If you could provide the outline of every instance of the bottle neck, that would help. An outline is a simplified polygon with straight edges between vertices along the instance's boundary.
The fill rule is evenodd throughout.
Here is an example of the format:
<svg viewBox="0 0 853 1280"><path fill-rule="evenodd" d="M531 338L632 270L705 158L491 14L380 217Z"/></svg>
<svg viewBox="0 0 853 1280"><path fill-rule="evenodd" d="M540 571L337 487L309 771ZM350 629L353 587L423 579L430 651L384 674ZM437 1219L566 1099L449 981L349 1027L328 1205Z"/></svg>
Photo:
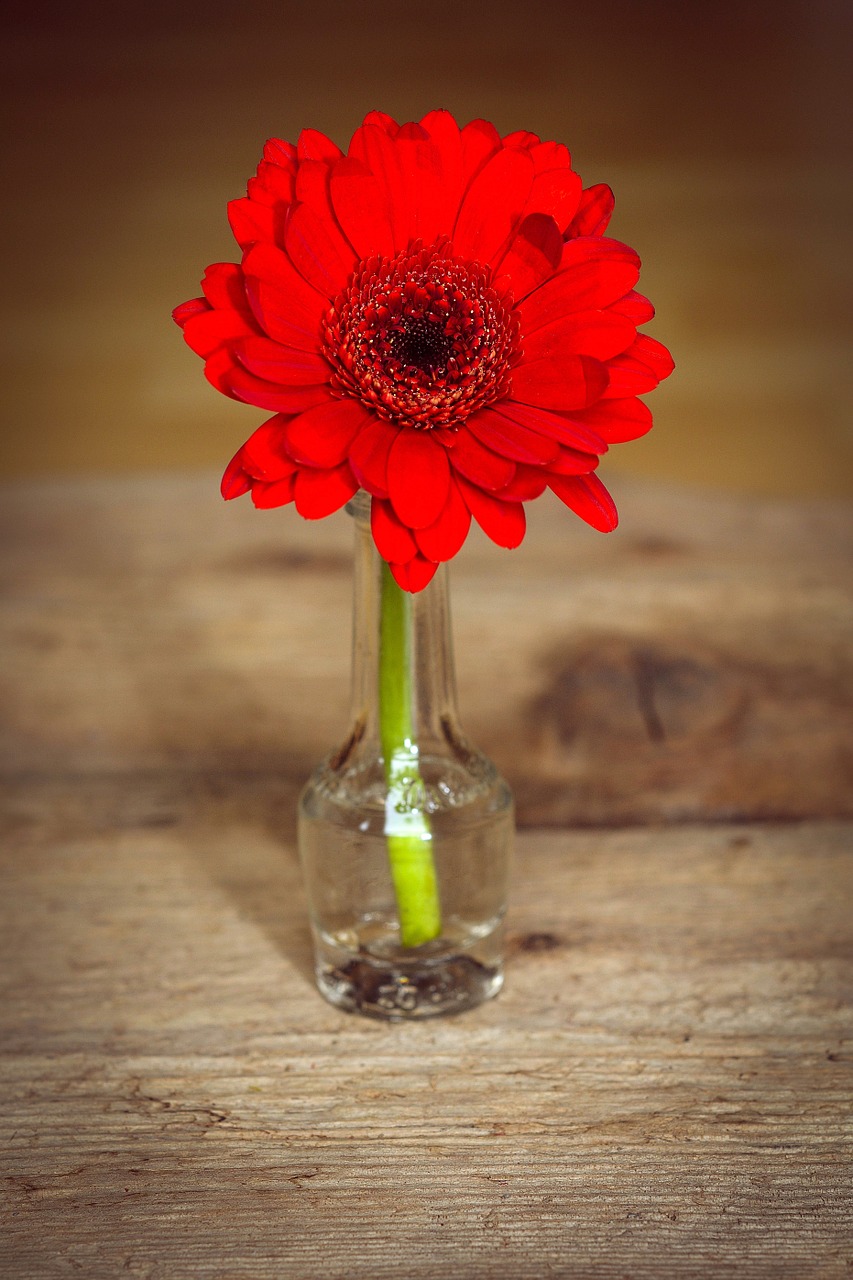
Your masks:
<svg viewBox="0 0 853 1280"><path fill-rule="evenodd" d="M355 554L352 683L352 723L362 745L372 744L382 750L383 728L386 739L391 722L396 724L398 736L408 737L419 754L451 751L459 736L447 573L443 564L427 587L413 595L398 588L375 548L370 529L370 498L362 492L347 505L355 526Z"/></svg>

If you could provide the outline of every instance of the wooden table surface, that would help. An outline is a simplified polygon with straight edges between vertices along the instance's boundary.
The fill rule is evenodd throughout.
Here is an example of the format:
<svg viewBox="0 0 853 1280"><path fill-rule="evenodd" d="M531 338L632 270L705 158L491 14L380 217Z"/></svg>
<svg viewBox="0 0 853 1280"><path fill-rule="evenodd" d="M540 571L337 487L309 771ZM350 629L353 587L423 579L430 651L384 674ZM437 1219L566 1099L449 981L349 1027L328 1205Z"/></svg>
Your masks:
<svg viewBox="0 0 853 1280"><path fill-rule="evenodd" d="M293 514L220 504L207 476L38 482L7 489L2 500L2 786L4 799L0 1135L5 1193L0 1269L5 1277L293 1277L297 1280L539 1280L543 1277L844 1277L852 1268L850 1170L851 613L849 512L837 505L752 501L617 482L625 530L604 539L545 502L534 505L527 544L510 554L475 540L454 566L453 591L462 719L470 735L497 760L517 791L520 824L506 988L497 1001L456 1019L391 1027L336 1011L315 994L294 835L294 801L304 776L346 727L351 532L344 516L310 527Z"/></svg>

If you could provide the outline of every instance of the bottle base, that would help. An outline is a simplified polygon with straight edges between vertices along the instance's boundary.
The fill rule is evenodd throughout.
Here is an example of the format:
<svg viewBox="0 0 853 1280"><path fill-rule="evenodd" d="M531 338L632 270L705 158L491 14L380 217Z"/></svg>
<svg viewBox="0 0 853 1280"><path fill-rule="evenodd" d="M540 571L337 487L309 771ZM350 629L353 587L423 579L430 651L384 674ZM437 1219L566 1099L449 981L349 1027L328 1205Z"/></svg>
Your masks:
<svg viewBox="0 0 853 1280"><path fill-rule="evenodd" d="M388 1021L416 1020L462 1012L475 1007L498 994L503 984L502 967L489 967L464 954L407 959L381 959L364 952L342 963L326 964L320 956L315 970L318 989L330 1003L344 1010Z"/></svg>

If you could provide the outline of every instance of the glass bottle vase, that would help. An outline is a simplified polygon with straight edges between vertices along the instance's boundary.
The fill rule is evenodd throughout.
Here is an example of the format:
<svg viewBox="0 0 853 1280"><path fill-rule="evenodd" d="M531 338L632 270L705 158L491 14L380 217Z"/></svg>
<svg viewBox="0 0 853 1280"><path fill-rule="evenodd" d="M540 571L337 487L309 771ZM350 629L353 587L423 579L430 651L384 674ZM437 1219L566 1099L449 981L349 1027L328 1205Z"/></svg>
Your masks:
<svg viewBox="0 0 853 1280"><path fill-rule="evenodd" d="M314 939L316 980L321 994L338 1007L385 1019L419 1019L468 1009L497 994L503 983L503 924L514 827L512 795L492 763L464 737L458 722L446 571L443 565L427 588L413 595L401 591L377 553L370 533L370 499L361 493L346 507L355 520L355 554L351 725L344 742L317 767L302 794L299 807L299 844Z"/></svg>

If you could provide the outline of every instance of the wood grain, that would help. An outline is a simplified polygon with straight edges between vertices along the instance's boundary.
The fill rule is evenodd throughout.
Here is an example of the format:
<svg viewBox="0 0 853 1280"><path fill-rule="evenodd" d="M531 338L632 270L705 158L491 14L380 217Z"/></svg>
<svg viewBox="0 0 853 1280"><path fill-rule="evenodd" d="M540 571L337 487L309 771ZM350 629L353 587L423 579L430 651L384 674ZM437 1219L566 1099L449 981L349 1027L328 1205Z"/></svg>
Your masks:
<svg viewBox="0 0 853 1280"><path fill-rule="evenodd" d="M11 993L4 1003L4 1138L8 1217L1 1257L8 1275L270 1276L660 1276L842 1276L853 1217L848 1178L850 1061L843 958L850 917L838 898L849 886L849 828L827 827L530 835L521 838L512 919L513 950L505 995L487 1009L442 1025L390 1028L344 1016L321 1003L310 985L308 947L295 859L270 832L205 808L165 829L127 826L118 834L96 805L91 822L106 829L62 841L33 810L10 886L17 910L4 936Z"/></svg>
<svg viewBox="0 0 853 1280"><path fill-rule="evenodd" d="M840 508L709 499L637 485L622 494L627 534L601 539L540 503L525 547L509 556L476 540L455 567L453 595L465 727L513 776L525 816L513 890L507 987L497 1002L456 1020L393 1028L342 1014L315 995L291 809L302 775L345 727L350 528L345 518L309 527L290 515L217 504L212 477L159 479L30 484L4 494L2 522L3 871L0 1026L4 1197L0 1273L10 1277L291 1277L314 1280L738 1277L843 1277L853 1267L850 1156L851 831L848 782L849 516Z"/></svg>
<svg viewBox="0 0 853 1280"><path fill-rule="evenodd" d="M528 539L517 553L502 552L476 535L453 567L453 599L462 714L467 731L499 764L516 790L522 826L853 816L853 607L849 590L853 525L847 504L760 502L624 481L616 484L623 529L602 538L544 498L530 507ZM0 519L5 591L2 755L16 772L102 774L130 769L168 777L252 777L264 808L288 808L316 761L346 733L348 709L351 531L345 514L319 524L303 522L292 510L258 514L248 503L221 504L213 476L8 486Z"/></svg>

